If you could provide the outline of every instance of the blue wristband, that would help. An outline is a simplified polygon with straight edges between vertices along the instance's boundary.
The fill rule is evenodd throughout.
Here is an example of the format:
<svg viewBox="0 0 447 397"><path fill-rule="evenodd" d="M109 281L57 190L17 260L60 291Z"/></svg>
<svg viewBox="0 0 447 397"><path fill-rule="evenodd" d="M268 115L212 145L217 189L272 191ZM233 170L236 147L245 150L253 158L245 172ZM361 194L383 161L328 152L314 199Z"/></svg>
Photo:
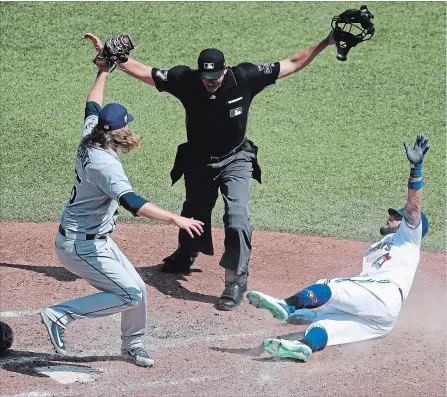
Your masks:
<svg viewBox="0 0 447 397"><path fill-rule="evenodd" d="M413 190L418 190L422 189L422 188L424 184L423 179L416 181L412 181L410 178L408 181L408 189Z"/></svg>
<svg viewBox="0 0 447 397"><path fill-rule="evenodd" d="M410 173L410 177L415 178L420 178L422 175L422 163L418 164L411 164Z"/></svg>

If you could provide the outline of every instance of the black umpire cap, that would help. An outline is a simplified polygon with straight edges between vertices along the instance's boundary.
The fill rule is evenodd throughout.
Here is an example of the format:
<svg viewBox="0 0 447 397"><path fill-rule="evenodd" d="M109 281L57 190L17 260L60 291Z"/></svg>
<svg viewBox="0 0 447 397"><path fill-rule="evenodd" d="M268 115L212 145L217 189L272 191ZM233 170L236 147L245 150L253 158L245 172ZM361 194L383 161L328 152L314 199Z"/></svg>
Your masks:
<svg viewBox="0 0 447 397"><path fill-rule="evenodd" d="M216 80L221 77L222 73L226 66L224 55L220 50L216 49L204 49L200 54L198 58L198 65L199 77L202 79Z"/></svg>

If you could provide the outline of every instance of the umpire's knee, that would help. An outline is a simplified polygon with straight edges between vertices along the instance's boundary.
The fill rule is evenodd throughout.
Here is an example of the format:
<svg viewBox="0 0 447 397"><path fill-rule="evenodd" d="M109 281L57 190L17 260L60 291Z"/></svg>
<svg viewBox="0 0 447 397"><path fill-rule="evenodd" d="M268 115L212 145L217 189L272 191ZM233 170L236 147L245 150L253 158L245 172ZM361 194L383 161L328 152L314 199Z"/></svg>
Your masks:
<svg viewBox="0 0 447 397"><path fill-rule="evenodd" d="M248 211L245 207L237 206L229 209L227 213L223 217L224 224L227 229L234 229L239 230L237 229L247 230L251 229L251 226L249 218Z"/></svg>

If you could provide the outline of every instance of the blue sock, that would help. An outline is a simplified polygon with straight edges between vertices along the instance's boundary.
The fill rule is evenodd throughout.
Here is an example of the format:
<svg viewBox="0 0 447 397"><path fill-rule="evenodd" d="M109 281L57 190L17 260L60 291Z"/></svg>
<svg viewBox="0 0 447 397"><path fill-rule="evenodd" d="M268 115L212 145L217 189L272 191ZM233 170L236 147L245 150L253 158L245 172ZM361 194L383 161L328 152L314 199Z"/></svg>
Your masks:
<svg viewBox="0 0 447 397"><path fill-rule="evenodd" d="M315 284L307 287L298 293L284 300L289 306L293 306L295 309L312 308L316 308L323 305L328 302L331 297L331 291L329 286L325 284Z"/></svg>
<svg viewBox="0 0 447 397"><path fill-rule="evenodd" d="M287 314L293 314L295 311L295 307L291 306L287 304L281 304L283 303L279 304L289 313Z"/></svg>
<svg viewBox="0 0 447 397"><path fill-rule="evenodd" d="M305 344L311 348L313 352L322 350L326 347L328 340L328 335L325 329L321 327L316 326L309 331L301 342Z"/></svg>

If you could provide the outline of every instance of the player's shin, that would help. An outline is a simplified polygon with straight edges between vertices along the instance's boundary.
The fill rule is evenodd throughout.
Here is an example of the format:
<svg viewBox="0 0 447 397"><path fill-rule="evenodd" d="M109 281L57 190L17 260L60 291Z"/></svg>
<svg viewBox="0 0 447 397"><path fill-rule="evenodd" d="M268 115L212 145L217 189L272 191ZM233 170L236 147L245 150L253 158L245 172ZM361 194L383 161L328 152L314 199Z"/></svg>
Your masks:
<svg viewBox="0 0 447 397"><path fill-rule="evenodd" d="M332 295L331 290L329 286L325 284L315 284L305 288L296 294L285 299L285 302L296 309L301 309L305 308L310 309L319 307L323 305L329 301Z"/></svg>
<svg viewBox="0 0 447 397"><path fill-rule="evenodd" d="M309 346L312 350L312 352L323 350L326 346L328 341L328 335L325 329L316 325L315 327L309 329L306 333L304 338L300 342Z"/></svg>

